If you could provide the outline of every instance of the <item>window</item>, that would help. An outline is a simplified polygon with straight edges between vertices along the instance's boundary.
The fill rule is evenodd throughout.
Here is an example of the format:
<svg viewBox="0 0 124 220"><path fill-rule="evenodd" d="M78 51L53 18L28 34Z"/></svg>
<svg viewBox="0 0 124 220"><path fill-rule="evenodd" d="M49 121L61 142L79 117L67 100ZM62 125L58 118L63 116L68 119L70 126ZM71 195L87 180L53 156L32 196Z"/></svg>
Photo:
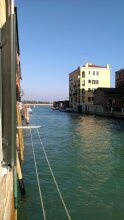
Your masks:
<svg viewBox="0 0 124 220"><path fill-rule="evenodd" d="M88 88L88 92L91 92L91 90L92 89Z"/></svg>
<svg viewBox="0 0 124 220"><path fill-rule="evenodd" d="M88 80L88 83L91 83L91 80Z"/></svg>
<svg viewBox="0 0 124 220"><path fill-rule="evenodd" d="M88 97L88 102L91 102L91 97Z"/></svg>
<svg viewBox="0 0 124 220"><path fill-rule="evenodd" d="M85 78L85 72L83 70L82 74L82 78Z"/></svg>
<svg viewBox="0 0 124 220"><path fill-rule="evenodd" d="M95 75L95 71L93 71L93 75Z"/></svg>
<svg viewBox="0 0 124 220"><path fill-rule="evenodd" d="M82 102L84 103L85 102L85 98L83 96L82 98Z"/></svg>
<svg viewBox="0 0 124 220"><path fill-rule="evenodd" d="M89 70L89 76L91 72Z"/></svg>
<svg viewBox="0 0 124 220"><path fill-rule="evenodd" d="M96 100L94 99L96 98L92 97L92 101Z"/></svg>
<svg viewBox="0 0 124 220"><path fill-rule="evenodd" d="M97 77L99 75L99 71L97 71L96 73Z"/></svg>
<svg viewBox="0 0 124 220"><path fill-rule="evenodd" d="M85 80L82 81L82 86L85 86Z"/></svg>
<svg viewBox="0 0 124 220"><path fill-rule="evenodd" d="M97 80L92 80L92 84L99 84L99 81Z"/></svg>

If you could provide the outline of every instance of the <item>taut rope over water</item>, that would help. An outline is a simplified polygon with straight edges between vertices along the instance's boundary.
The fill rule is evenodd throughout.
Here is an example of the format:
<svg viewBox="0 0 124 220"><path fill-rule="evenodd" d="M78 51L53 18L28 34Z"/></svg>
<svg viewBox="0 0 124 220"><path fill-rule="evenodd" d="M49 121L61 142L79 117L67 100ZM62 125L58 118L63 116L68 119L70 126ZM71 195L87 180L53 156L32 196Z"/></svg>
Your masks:
<svg viewBox="0 0 124 220"><path fill-rule="evenodd" d="M64 201L63 197L61 193L58 185L53 172L49 161L47 155L43 144L40 136L38 128L37 127L37 131L41 145L42 149L46 159L48 166L52 176L54 182L56 186L58 192L63 205L66 213L69 220L71 220L71 218L67 208Z"/></svg>
<svg viewBox="0 0 124 220"><path fill-rule="evenodd" d="M32 135L31 129L30 127L30 131L32 146L32 148L34 161L36 173L38 186L40 197L41 205L43 213L43 219L46 220L45 208L44 207L43 198L40 185L38 172L36 160L34 149L34 147Z"/></svg>

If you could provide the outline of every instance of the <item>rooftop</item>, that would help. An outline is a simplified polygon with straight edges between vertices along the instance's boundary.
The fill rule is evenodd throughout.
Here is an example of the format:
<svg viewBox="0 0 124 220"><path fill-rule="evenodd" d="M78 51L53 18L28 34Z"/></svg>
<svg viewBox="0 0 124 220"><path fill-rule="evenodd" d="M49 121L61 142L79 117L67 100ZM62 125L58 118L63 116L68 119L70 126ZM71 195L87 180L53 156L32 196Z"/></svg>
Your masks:
<svg viewBox="0 0 124 220"><path fill-rule="evenodd" d="M120 73L124 72L124 69L121 69L115 72L116 73Z"/></svg>
<svg viewBox="0 0 124 220"><path fill-rule="evenodd" d="M85 63L87 64L83 65L83 67L87 67L96 68L110 68L108 63L106 66L102 66L90 63Z"/></svg>
<svg viewBox="0 0 124 220"><path fill-rule="evenodd" d="M99 91L101 91L106 95L124 95L124 88L100 88L100 87L96 89L95 92L95 93Z"/></svg>

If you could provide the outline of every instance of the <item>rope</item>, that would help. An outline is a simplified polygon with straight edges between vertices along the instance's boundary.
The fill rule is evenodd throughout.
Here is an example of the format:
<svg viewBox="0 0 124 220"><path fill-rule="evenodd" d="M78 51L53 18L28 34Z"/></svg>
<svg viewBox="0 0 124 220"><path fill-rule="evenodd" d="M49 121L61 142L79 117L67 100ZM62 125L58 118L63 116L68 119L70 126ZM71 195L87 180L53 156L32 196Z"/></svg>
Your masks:
<svg viewBox="0 0 124 220"><path fill-rule="evenodd" d="M32 144L32 148L34 160L35 168L36 172L37 180L38 187L40 196L41 205L43 213L43 216L44 220L46 220L45 207L44 209L43 197L41 192L41 188L40 185L38 172L36 160L34 149L34 146L32 136L31 128L30 127L31 140Z"/></svg>
<svg viewBox="0 0 124 220"><path fill-rule="evenodd" d="M69 214L68 210L66 206L63 198L58 185L53 172L49 161L44 147L39 133L38 128L37 131L39 138L42 148L43 151L47 162L48 164L49 169L51 173L53 180L56 186L58 192L63 205L66 213L69 220L71 220L71 218Z"/></svg>
<svg viewBox="0 0 124 220"><path fill-rule="evenodd" d="M40 128L42 126L18 126L15 128L20 129L27 129L36 128Z"/></svg>

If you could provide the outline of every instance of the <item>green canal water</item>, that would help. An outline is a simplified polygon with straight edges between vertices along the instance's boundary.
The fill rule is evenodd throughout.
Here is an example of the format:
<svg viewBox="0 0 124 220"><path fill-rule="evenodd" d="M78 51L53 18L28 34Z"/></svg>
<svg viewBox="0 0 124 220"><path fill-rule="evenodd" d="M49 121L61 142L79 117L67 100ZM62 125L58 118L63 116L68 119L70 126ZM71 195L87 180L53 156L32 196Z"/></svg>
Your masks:
<svg viewBox="0 0 124 220"><path fill-rule="evenodd" d="M30 124L35 125L41 125L40 134L48 157L55 176L72 220L124 220L124 120L113 119L101 117L85 116L74 113L65 113L57 111L53 111L48 107L35 107L30 119ZM34 163L31 142L30 132L27 129L24 133L25 145L25 157L23 165L23 174L26 190L26 196L24 197L19 196L18 220L42 220L43 216L40 201L39 193L37 183ZM34 128L32 132L40 182L46 213L46 220L68 220L66 214L52 178L41 147L36 130Z"/></svg>

